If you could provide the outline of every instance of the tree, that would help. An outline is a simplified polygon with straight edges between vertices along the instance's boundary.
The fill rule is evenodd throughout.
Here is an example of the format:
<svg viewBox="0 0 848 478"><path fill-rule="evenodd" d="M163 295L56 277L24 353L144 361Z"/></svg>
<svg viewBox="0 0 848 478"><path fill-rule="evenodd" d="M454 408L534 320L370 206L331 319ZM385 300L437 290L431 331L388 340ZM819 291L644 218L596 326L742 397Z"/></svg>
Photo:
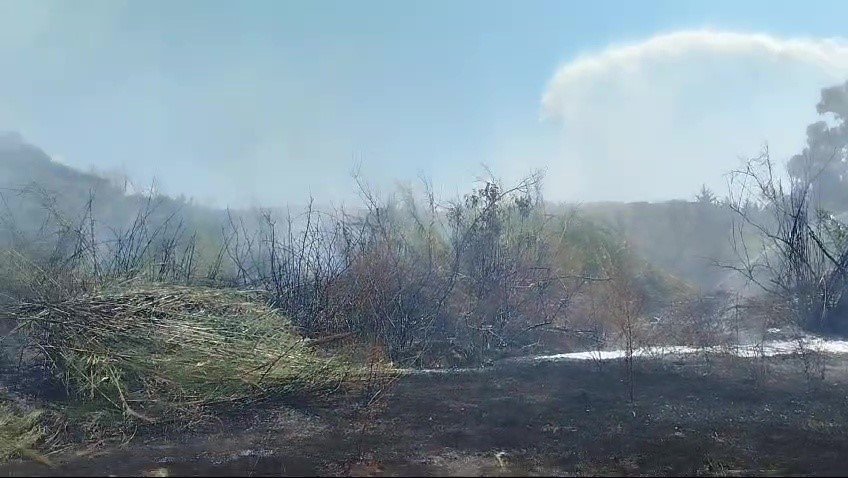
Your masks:
<svg viewBox="0 0 848 478"><path fill-rule="evenodd" d="M702 204L706 204L711 205L717 203L717 199L714 193L703 183L701 190L696 196L696 202Z"/></svg>
<svg viewBox="0 0 848 478"><path fill-rule="evenodd" d="M809 186L812 201L817 205L835 212L848 211L848 123L848 81L845 84L826 88L821 91L821 100L817 106L817 112L821 115L831 114L836 124L832 126L823 120L809 125L807 129L807 144L803 151L791 158L788 164L788 173L794 185L800 187Z"/></svg>

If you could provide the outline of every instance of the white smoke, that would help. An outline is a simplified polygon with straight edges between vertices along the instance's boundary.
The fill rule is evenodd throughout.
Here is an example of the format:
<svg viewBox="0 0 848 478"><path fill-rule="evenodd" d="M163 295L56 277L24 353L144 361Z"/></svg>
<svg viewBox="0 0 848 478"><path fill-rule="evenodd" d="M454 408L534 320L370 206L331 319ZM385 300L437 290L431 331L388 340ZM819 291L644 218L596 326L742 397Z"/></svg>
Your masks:
<svg viewBox="0 0 848 478"><path fill-rule="evenodd" d="M548 184L561 184L556 199L599 200L656 200L693 197L703 182L720 195L727 191L724 173L739 166L740 157L755 155L766 143L778 161L786 160L803 147L806 126L818 118L815 107L821 88L848 80L848 39L785 39L766 34L742 33L708 30L687 30L653 36L646 40L626 45L611 46L596 53L582 55L561 65L549 82L542 99L542 118L562 124L560 149L554 161L548 161Z"/></svg>
<svg viewBox="0 0 848 478"><path fill-rule="evenodd" d="M753 57L767 58L779 62L807 64L838 80L848 74L848 41L839 38L825 39L782 39L766 34L739 33L709 30L691 30L658 35L642 42L630 45L610 47L598 54L581 57L560 67L549 84L542 101L544 113L557 118L567 106L572 91L582 90L586 83L609 76L615 72L633 71L658 60L673 60L696 54L712 54L724 56Z"/></svg>

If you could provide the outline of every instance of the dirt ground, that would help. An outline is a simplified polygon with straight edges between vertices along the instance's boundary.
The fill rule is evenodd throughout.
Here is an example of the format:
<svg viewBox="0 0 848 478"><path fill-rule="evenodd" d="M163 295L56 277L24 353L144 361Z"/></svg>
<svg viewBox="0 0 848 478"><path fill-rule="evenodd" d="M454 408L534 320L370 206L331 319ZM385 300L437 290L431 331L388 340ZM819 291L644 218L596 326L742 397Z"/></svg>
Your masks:
<svg viewBox="0 0 848 478"><path fill-rule="evenodd" d="M347 396L308 405L263 404L191 432L170 433L166 430L153 430L138 434L129 445L71 452L56 458L54 468L23 460L0 467L0 475L254 475L551 475L762 475L766 474L845 475L848 464L848 357L829 357L824 382L808 378L798 357L778 357L762 360L691 357L679 360L643 361L637 365L635 405L627 402L621 362L508 363L477 372L407 376L397 381L377 404L362 409L362 396Z"/></svg>

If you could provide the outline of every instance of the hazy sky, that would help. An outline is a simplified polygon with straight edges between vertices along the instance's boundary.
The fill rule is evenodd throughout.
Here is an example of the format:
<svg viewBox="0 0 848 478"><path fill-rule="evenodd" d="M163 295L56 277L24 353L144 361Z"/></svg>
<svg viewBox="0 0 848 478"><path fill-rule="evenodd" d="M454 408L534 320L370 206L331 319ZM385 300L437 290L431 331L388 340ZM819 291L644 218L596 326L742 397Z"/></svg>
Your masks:
<svg viewBox="0 0 848 478"><path fill-rule="evenodd" d="M340 201L354 194L351 169L361 163L363 175L381 186L427 174L448 193L467 187L486 165L507 180L536 168L547 167L546 196L555 200L652 200L693 197L702 182L723 191L723 173L768 142L773 153L783 161L803 145L805 125L815 120L819 89L848 79L848 44L843 39L848 3L721 1L698 2L438 1L150 1L52 2L0 0L0 130L15 130L66 164L103 171L123 170L141 184L156 176L166 191L227 204L302 202L308 194Z"/></svg>

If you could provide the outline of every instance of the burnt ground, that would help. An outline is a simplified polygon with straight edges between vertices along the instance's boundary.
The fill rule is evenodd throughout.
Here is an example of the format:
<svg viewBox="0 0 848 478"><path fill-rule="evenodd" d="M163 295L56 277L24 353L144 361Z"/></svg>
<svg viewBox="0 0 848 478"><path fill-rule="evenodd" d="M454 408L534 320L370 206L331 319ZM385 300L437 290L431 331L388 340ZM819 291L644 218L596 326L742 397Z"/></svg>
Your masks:
<svg viewBox="0 0 848 478"><path fill-rule="evenodd" d="M506 363L480 372L407 376L397 381L376 405L361 409L361 395L337 397L320 403L253 406L191 432L145 431L123 446L103 446L53 457L54 468L20 460L0 467L0 475L303 475L598 475L692 475L789 474L844 475L848 468L848 359L829 357L825 380L808 379L799 358L775 357L763 361L741 359L692 357L675 361L643 361L636 366L636 404L627 402L621 362Z"/></svg>

